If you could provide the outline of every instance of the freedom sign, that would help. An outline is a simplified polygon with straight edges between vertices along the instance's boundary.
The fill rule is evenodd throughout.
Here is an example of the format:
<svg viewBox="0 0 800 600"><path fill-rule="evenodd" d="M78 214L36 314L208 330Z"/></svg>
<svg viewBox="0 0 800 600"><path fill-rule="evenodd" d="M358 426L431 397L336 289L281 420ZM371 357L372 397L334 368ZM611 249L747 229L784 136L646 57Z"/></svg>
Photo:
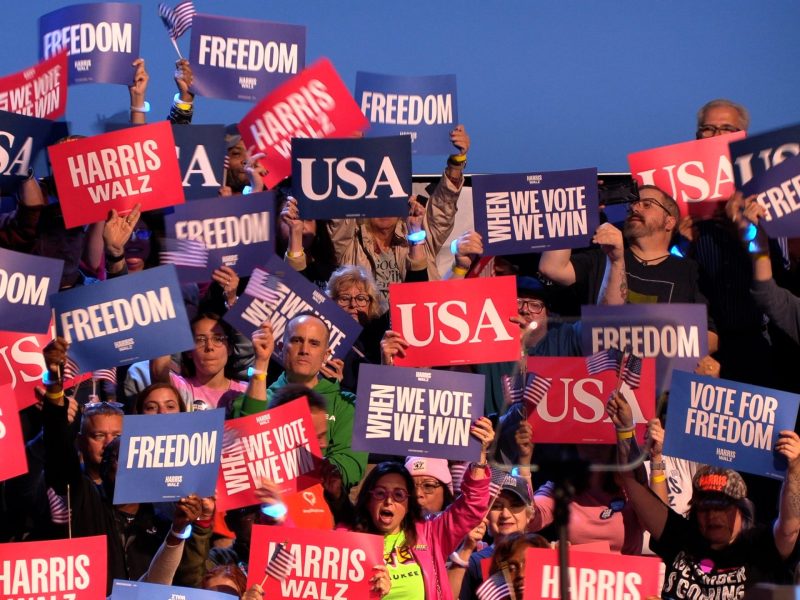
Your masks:
<svg viewBox="0 0 800 600"><path fill-rule="evenodd" d="M391 136L393 137L346 139L309 139L297 138L292 140L292 175L293 195L297 200L300 213L304 219L315 219L406 216L408 212L408 200L412 186L411 145L409 136Z"/></svg>
<svg viewBox="0 0 800 600"><path fill-rule="evenodd" d="M165 216L166 237L165 244L167 251L161 253L161 263L175 264L181 282L209 282L213 271L223 265L230 267L240 274L248 273L274 252L274 217L275 197L273 191L253 194L200 200L175 207L174 212Z"/></svg>
<svg viewBox="0 0 800 600"><path fill-rule="evenodd" d="M450 132L458 122L456 75L419 76L415 77L386 75L359 71L356 75L355 98L370 123L369 136L409 135L413 154L450 154L453 148L450 139Z"/></svg>
<svg viewBox="0 0 800 600"><path fill-rule="evenodd" d="M291 567L287 577L280 581L273 577L267 578L263 585L266 598L292 600L299 598L338 598L351 600L380 597L371 592L369 579L375 574L372 567L383 564L383 536L369 534L288 527L253 525L248 574L248 588L257 583L261 583L269 560L273 556L278 545L288 541L286 549L290 554ZM309 568L320 563L323 568Z"/></svg>
<svg viewBox="0 0 800 600"><path fill-rule="evenodd" d="M544 397L533 409L528 403L528 420L536 433L536 443L616 444L616 436L613 424L605 412L606 402L617 386L618 372L613 368L593 374L589 373L585 357L527 357L528 372L551 380L551 386ZM655 358L643 358L640 386L634 389L622 381L619 391L631 407L638 441L643 441L648 421L656 416L655 377Z"/></svg>
<svg viewBox="0 0 800 600"><path fill-rule="evenodd" d="M762 175L785 160L800 154L800 123L748 137L730 143L729 148L730 157L734 168L735 188L741 190L744 185L754 178Z"/></svg>
<svg viewBox="0 0 800 600"><path fill-rule="evenodd" d="M368 122L329 60L323 58L307 68L263 98L240 122L238 127L245 145L252 153L261 152L267 155L259 162L268 172L263 181L267 188L271 188L291 174L292 138L348 137L367 128Z"/></svg>
<svg viewBox="0 0 800 600"><path fill-rule="evenodd" d="M70 228L105 220L111 208L123 213L140 203L143 211L184 203L183 187L171 128L167 120L156 123L128 128L49 147L49 153L66 227Z"/></svg>
<svg viewBox="0 0 800 600"><path fill-rule="evenodd" d="M191 587L171 586L135 581L114 579L111 598L113 600L231 600L231 594L224 592L219 592Z"/></svg>
<svg viewBox="0 0 800 600"><path fill-rule="evenodd" d="M0 455L4 457L0 464L0 482L28 472L28 468L24 442L22 433L18 407L11 386L7 384L0 386Z"/></svg>
<svg viewBox="0 0 800 600"><path fill-rule="evenodd" d="M787 459L773 450L781 430L793 430L800 405L800 395L743 383L698 375L682 371L675 371L672 378L664 444L664 454L698 462L779 479L783 479L787 468Z"/></svg>
<svg viewBox="0 0 800 600"><path fill-rule="evenodd" d="M705 304L660 304L629 304L618 306L585 305L581 307L581 342L585 356L614 347L622 351L628 349L638 357L656 357L656 392L668 390L672 369L694 370L700 359L708 354L707 308Z"/></svg>
<svg viewBox="0 0 800 600"><path fill-rule="evenodd" d="M107 566L107 547L106 536L98 536L30 542L6 543L0 544L0 600L17 600L21 598L56 598L78 600L101 600L106 598Z"/></svg>
<svg viewBox="0 0 800 600"><path fill-rule="evenodd" d="M674 198L680 209L681 216L691 215L702 218L712 215L720 203L726 202L735 190L733 173L728 146L731 142L745 138L744 131L671 145L629 154L628 161L632 176L641 185L655 185Z"/></svg>
<svg viewBox="0 0 800 600"><path fill-rule="evenodd" d="M34 160L41 150L53 141L53 131L54 123L50 120L27 116L4 111L0 111L0 189L8 193L15 191L22 179L27 177Z"/></svg>
<svg viewBox="0 0 800 600"><path fill-rule="evenodd" d="M22 71L0 78L0 110L38 118L55 120L65 113L67 97L67 53L63 51L54 56Z"/></svg>
<svg viewBox="0 0 800 600"><path fill-rule="evenodd" d="M196 14L192 20L189 61L194 75L192 87L193 92L206 97L234 100L256 101L300 71L305 67L306 44L306 27L258 20Z"/></svg>
<svg viewBox="0 0 800 600"><path fill-rule="evenodd" d="M224 139L224 125L182 125L172 124L172 130L177 152L179 166L185 200L193 200L215 196L224 182L222 178L227 151Z"/></svg>
<svg viewBox="0 0 800 600"><path fill-rule="evenodd" d="M115 366L121 366L193 348L194 342L174 267L167 265L86 286L77 287L51 296L51 302L55 310L57 334L70 343L70 356L79 366L82 372Z"/></svg>
<svg viewBox="0 0 800 600"><path fill-rule="evenodd" d="M300 398L281 406L246 417L225 421L221 466L217 480L217 505L220 510L228 510L261 503L254 491L259 487L262 478L267 478L276 484L282 494L297 492L319 483L319 464L322 457L307 400Z"/></svg>
<svg viewBox="0 0 800 600"><path fill-rule="evenodd" d="M485 387L485 376L467 373L363 364L359 371L354 430L364 433L352 439L352 449L357 450L403 456L413 455L427 457L469 461L479 459L481 443L469 434L472 423L483 415Z"/></svg>
<svg viewBox="0 0 800 600"><path fill-rule="evenodd" d="M274 254L266 262L264 266L254 269L244 293L224 316L224 320L248 337L266 321L271 323L277 350L281 346L286 323L298 314L309 312L319 317L327 326L330 333L329 346L332 352L331 358L343 359L361 332L361 326L329 297ZM282 363L280 352L276 352L272 357Z"/></svg>
<svg viewBox="0 0 800 600"><path fill-rule="evenodd" d="M58 291L64 265L64 261L4 249L0 249L0 319L10 331L35 332L48 331L51 320L51 308L48 296Z"/></svg>
<svg viewBox="0 0 800 600"><path fill-rule="evenodd" d="M800 227L800 179L800 156L792 156L766 171L754 177L742 187L742 193L747 197L756 194L756 200L766 211L765 216L759 220L759 224L770 237L778 237L782 236L797 237Z"/></svg>
<svg viewBox="0 0 800 600"><path fill-rule="evenodd" d="M149 415L126 415L124 418L114 496L114 504L174 501L193 493L201 497L214 496L222 448L224 409L188 413Z"/></svg>
<svg viewBox="0 0 800 600"><path fill-rule="evenodd" d="M487 248L487 254L492 256L588 246L599 223L597 170L593 168L565 171L493 175L475 175L472 179L475 230L480 233Z"/></svg>
<svg viewBox="0 0 800 600"><path fill-rule="evenodd" d="M475 364L518 360L520 352L519 326L508 320L517 313L515 276L500 277L396 284L389 285L390 313L392 329L400 333L409 344L404 357L394 356L394 364L400 366L438 366L460 364Z"/></svg>
<svg viewBox="0 0 800 600"><path fill-rule="evenodd" d="M141 5L135 4L106 2L100 3L73 5L48 13L39 18L39 59L47 59L65 50L68 54L68 84L103 83L130 84L132 76L132 62L140 56L140 21Z"/></svg>
<svg viewBox="0 0 800 600"><path fill-rule="evenodd" d="M568 561L569 567L569 590L572 598L604 598L611 599L656 597L660 595L661 569L661 562L659 558L606 553L588 552L570 548ZM557 549L527 548L525 552L525 575L524 600L556 600L561 598L558 553Z"/></svg>

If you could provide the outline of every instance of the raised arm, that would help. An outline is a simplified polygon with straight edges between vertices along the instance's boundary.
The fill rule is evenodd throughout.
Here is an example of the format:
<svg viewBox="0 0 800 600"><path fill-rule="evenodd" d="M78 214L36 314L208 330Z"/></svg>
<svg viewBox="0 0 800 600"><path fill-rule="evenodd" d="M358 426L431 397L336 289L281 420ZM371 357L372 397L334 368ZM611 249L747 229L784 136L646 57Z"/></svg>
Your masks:
<svg viewBox="0 0 800 600"><path fill-rule="evenodd" d="M129 86L130 102L130 123L136 125L146 123L146 114L149 110L146 100L146 92L149 79L149 76L145 68L145 62L143 58L138 58L131 64L134 68L133 81Z"/></svg>
<svg viewBox="0 0 800 600"><path fill-rule="evenodd" d="M565 249L563 250L556 250L546 251L541 254L539 265L540 272L546 277L554 282L565 286L572 285L576 280L576 273L570 260L571 254L571 249Z"/></svg>
<svg viewBox="0 0 800 600"><path fill-rule="evenodd" d="M606 267L602 286L597 300L599 304L614 305L626 304L628 292L627 274L625 266L623 238L622 232L616 227L610 223L604 223L599 226L591 240L600 246L606 256Z"/></svg>
<svg viewBox="0 0 800 600"><path fill-rule="evenodd" d="M797 433L791 430L782 430L775 447L776 451L786 458L788 462L788 468L781 490L779 510L779 514L773 529L776 547L780 555L785 559L791 555L796 544L800 530L800 438Z"/></svg>

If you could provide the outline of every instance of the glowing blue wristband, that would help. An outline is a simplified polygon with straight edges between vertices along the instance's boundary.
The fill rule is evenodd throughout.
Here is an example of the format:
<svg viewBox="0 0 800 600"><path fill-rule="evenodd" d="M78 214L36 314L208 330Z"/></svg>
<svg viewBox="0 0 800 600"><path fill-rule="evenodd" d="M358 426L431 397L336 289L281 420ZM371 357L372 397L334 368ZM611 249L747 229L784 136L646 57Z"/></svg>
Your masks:
<svg viewBox="0 0 800 600"><path fill-rule="evenodd" d="M424 229L410 234L408 234L407 237L408 242L414 245L420 244L426 240L427 234Z"/></svg>
<svg viewBox="0 0 800 600"><path fill-rule="evenodd" d="M757 234L757 229L756 224L750 223L743 233L743 241L750 241L754 240Z"/></svg>
<svg viewBox="0 0 800 600"><path fill-rule="evenodd" d="M184 540L188 539L192 534L192 529L193 529L191 524L187 524L185 528L180 532L176 532L173 525L170 532L173 536L179 539Z"/></svg>
<svg viewBox="0 0 800 600"><path fill-rule="evenodd" d="M144 106L138 107L130 106L130 111L133 112L146 113L150 112L151 109L149 101L145 101L143 105Z"/></svg>
<svg viewBox="0 0 800 600"><path fill-rule="evenodd" d="M458 254L458 238L456 238L451 241L450 248L451 252L454 256Z"/></svg>
<svg viewBox="0 0 800 600"><path fill-rule="evenodd" d="M266 516L275 520L279 520L286 516L288 512L286 505L281 502L271 504L262 504L261 508L261 512Z"/></svg>

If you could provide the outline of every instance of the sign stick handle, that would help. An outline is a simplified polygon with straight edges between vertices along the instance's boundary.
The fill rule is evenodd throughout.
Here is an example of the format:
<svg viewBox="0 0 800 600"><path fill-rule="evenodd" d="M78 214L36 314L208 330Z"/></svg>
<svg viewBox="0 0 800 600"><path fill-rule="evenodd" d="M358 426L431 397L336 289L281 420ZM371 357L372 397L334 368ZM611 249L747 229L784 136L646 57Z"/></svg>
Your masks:
<svg viewBox="0 0 800 600"><path fill-rule="evenodd" d="M178 46L175 38L170 38L173 45L180 59L183 59L183 57Z"/></svg>
<svg viewBox="0 0 800 600"><path fill-rule="evenodd" d="M259 585L263 588L266 582L269 577L269 573L265 573L264 577Z"/></svg>
<svg viewBox="0 0 800 600"><path fill-rule="evenodd" d="M67 503L68 537L70 539L72 539L72 518L71 501L70 484L67 482L66 489L67 494L66 499Z"/></svg>

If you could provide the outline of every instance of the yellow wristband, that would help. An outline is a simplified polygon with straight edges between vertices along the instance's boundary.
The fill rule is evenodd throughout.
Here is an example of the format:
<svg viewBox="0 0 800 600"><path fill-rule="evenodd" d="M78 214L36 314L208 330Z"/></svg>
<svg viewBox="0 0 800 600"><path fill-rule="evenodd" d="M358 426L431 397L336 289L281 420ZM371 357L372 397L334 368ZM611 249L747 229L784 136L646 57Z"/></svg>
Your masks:
<svg viewBox="0 0 800 600"><path fill-rule="evenodd" d="M292 258L298 258L304 256L305 252L302 248L299 252L295 252L287 251L286 253L287 257Z"/></svg>
<svg viewBox="0 0 800 600"><path fill-rule="evenodd" d="M663 475L654 475L656 476L651 476L651 483L660 483L665 481L667 476Z"/></svg>
<svg viewBox="0 0 800 600"><path fill-rule="evenodd" d="M462 267L455 265L450 270L456 275L460 276L464 276L467 274L468 270L467 268Z"/></svg>
<svg viewBox="0 0 800 600"><path fill-rule="evenodd" d="M619 440L623 440L631 438L634 436L634 430L629 430L625 431L617 431L617 439Z"/></svg>
<svg viewBox="0 0 800 600"><path fill-rule="evenodd" d="M60 399L64 397L64 392L62 389L61 391L54 393L50 392L46 392L45 395L48 399L56 400Z"/></svg>

